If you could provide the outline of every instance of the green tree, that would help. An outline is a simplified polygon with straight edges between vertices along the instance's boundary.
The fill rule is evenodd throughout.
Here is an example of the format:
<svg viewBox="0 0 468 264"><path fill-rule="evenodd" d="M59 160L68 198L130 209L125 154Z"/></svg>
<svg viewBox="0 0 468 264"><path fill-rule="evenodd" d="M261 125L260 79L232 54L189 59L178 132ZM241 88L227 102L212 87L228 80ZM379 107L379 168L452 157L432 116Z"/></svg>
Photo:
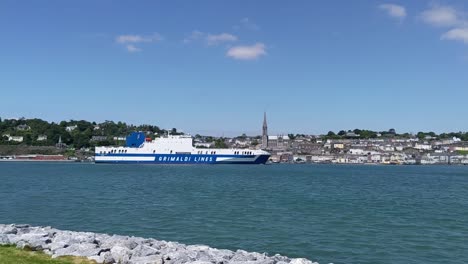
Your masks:
<svg viewBox="0 0 468 264"><path fill-rule="evenodd" d="M419 140L423 140L425 137L426 136L424 132L418 132L417 135L416 135Z"/></svg>
<svg viewBox="0 0 468 264"><path fill-rule="evenodd" d="M361 130L359 136L360 134L359 138L366 139L375 138L377 137L377 133L373 131L367 130Z"/></svg>
<svg viewBox="0 0 468 264"><path fill-rule="evenodd" d="M99 141L95 144L98 146L109 146L113 145L111 141L107 140L103 140L105 141Z"/></svg>
<svg viewBox="0 0 468 264"><path fill-rule="evenodd" d="M464 141L468 141L468 132L465 133L461 135L460 136L459 138Z"/></svg>
<svg viewBox="0 0 468 264"><path fill-rule="evenodd" d="M31 145L32 143L32 138L31 133L25 133L23 136L23 144L27 145Z"/></svg>
<svg viewBox="0 0 468 264"><path fill-rule="evenodd" d="M215 148L228 148L228 147L226 143L224 138L219 138L215 140Z"/></svg>

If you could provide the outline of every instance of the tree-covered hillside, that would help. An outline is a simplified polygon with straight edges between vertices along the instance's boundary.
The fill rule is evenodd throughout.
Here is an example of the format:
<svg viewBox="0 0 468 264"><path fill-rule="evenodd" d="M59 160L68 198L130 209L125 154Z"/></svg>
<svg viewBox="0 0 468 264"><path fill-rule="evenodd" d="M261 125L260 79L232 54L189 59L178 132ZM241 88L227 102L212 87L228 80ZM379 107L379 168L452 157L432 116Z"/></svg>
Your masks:
<svg viewBox="0 0 468 264"><path fill-rule="evenodd" d="M156 135L168 132L175 134L179 134L175 128L170 131L162 130L158 126L150 125L138 125L140 126L129 125L123 122L106 121L101 123L91 122L83 120L78 120L62 121L59 123L49 122L39 119L0 119L0 145L20 145L18 144L37 146L51 146L57 144L60 138L63 143L70 147L73 147L77 149L91 147L98 145L124 144L122 138L134 131L142 131L146 132L148 137L154 138ZM15 142L14 137L23 139Z"/></svg>

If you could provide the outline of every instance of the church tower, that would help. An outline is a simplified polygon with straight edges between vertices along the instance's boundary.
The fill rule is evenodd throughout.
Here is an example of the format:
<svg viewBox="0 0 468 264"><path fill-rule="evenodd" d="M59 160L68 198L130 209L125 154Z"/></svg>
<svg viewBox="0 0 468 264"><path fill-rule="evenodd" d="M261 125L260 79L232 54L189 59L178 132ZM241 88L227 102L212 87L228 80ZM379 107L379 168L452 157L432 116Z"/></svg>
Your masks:
<svg viewBox="0 0 468 264"><path fill-rule="evenodd" d="M264 112L264 117L262 131L263 131L262 136L262 149L264 149L268 148L268 132L266 116L266 112Z"/></svg>

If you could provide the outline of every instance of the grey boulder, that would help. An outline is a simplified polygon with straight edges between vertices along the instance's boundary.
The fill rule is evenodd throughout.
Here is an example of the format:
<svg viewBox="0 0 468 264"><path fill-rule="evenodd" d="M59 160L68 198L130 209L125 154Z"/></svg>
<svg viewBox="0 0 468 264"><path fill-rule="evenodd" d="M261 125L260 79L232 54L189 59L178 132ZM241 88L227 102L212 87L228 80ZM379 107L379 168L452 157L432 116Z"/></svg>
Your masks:
<svg viewBox="0 0 468 264"><path fill-rule="evenodd" d="M10 241L7 235L5 234L1 234L0 232L0 245L6 245L10 244Z"/></svg>
<svg viewBox="0 0 468 264"><path fill-rule="evenodd" d="M74 244L85 243L94 243L95 239L95 235L94 233L86 232L77 232L67 231L63 231L58 233L54 236L53 242L55 243L60 242L65 243L70 245Z"/></svg>
<svg viewBox="0 0 468 264"><path fill-rule="evenodd" d="M110 249L116 246L124 247L130 250L134 249L138 244L135 238L116 235L112 235L114 236L108 236L107 238L103 239L103 237L97 237L97 240L100 247L104 249Z"/></svg>
<svg viewBox="0 0 468 264"><path fill-rule="evenodd" d="M139 257L145 257L151 255L156 255L160 253L158 249L152 247L144 244L141 244L137 246L132 250L132 256Z"/></svg>
<svg viewBox="0 0 468 264"><path fill-rule="evenodd" d="M313 262L304 258L293 258L292 260L291 258L290 264L318 264L320 263L314 262Z"/></svg>
<svg viewBox="0 0 468 264"><path fill-rule="evenodd" d="M98 248L96 244L90 243L83 243L79 244L73 244L70 246L65 248L61 248L56 250L53 255L53 258L60 256L78 256L89 257L93 256L98 255L101 250L102 249Z"/></svg>
<svg viewBox="0 0 468 264"><path fill-rule="evenodd" d="M0 233L5 234L16 234L17 232L17 228L13 225L0 225Z"/></svg>
<svg viewBox="0 0 468 264"><path fill-rule="evenodd" d="M132 257L129 262L129 264L163 264L163 261L160 255L152 255L150 256L146 256Z"/></svg>
<svg viewBox="0 0 468 264"><path fill-rule="evenodd" d="M127 247L119 245L115 245L117 246L112 247L110 251L112 257L116 263L120 263L123 264L128 263L131 256L131 250Z"/></svg>

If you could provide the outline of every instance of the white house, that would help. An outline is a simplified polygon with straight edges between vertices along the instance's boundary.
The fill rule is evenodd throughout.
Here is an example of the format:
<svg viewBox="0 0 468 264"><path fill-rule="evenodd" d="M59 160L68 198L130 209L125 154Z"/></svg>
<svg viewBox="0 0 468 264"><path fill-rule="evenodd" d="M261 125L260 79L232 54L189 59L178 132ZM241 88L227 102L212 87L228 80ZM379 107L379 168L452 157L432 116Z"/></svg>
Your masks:
<svg viewBox="0 0 468 264"><path fill-rule="evenodd" d="M404 147L402 146L396 146L395 149L397 151L403 151Z"/></svg>
<svg viewBox="0 0 468 264"><path fill-rule="evenodd" d="M342 143L334 143L333 146L333 148L338 149L344 149L344 144Z"/></svg>
<svg viewBox="0 0 468 264"><path fill-rule="evenodd" d="M23 142L23 136L9 136L8 139L9 141L22 142Z"/></svg>
<svg viewBox="0 0 468 264"><path fill-rule="evenodd" d="M18 130L23 131L30 130L30 127L28 125L24 124L20 125L19 125L15 128Z"/></svg>
<svg viewBox="0 0 468 264"><path fill-rule="evenodd" d="M47 140L47 135L39 135L37 139L37 141L43 141Z"/></svg>
<svg viewBox="0 0 468 264"><path fill-rule="evenodd" d="M71 126L67 126L66 129L67 132L71 132L77 128L77 125L73 125Z"/></svg>
<svg viewBox="0 0 468 264"><path fill-rule="evenodd" d="M208 148L212 147L212 143L201 142L198 142L194 143L194 146L197 147Z"/></svg>
<svg viewBox="0 0 468 264"><path fill-rule="evenodd" d="M368 153L362 149L350 149L349 152L350 154L357 155L363 155Z"/></svg>
<svg viewBox="0 0 468 264"><path fill-rule="evenodd" d="M12 136L9 134L3 134L3 137L6 137L8 141L23 142L23 136Z"/></svg>
<svg viewBox="0 0 468 264"><path fill-rule="evenodd" d="M424 150L431 150L432 148L432 146L428 144L422 144L416 143L414 147L415 149Z"/></svg>
<svg viewBox="0 0 468 264"><path fill-rule="evenodd" d="M371 160L370 158L371 162L372 162L376 163L381 162L382 158L380 154L372 154L371 156Z"/></svg>
<svg viewBox="0 0 468 264"><path fill-rule="evenodd" d="M380 148L379 149L383 151L393 151L396 149L391 145L382 145L378 147Z"/></svg>

